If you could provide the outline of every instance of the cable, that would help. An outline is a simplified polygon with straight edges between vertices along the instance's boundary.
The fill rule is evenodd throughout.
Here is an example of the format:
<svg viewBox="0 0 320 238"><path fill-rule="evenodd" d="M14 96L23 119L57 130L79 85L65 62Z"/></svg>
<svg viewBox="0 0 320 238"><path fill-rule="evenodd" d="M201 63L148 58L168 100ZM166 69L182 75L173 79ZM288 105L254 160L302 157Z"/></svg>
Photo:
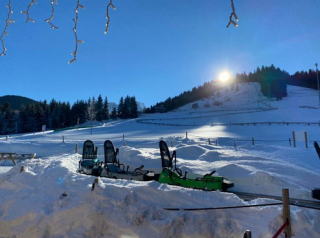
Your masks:
<svg viewBox="0 0 320 238"><path fill-rule="evenodd" d="M111 2L107 5L106 14L107 21L106 26L104 33L105 34L107 34L109 26L110 21L109 12L109 7L112 7L114 11L115 10L116 10L115 6L113 5L112 0L109 1Z"/></svg>
<svg viewBox="0 0 320 238"><path fill-rule="evenodd" d="M7 50L4 43L3 38L3 36L8 35L7 30L7 29L10 24L15 22L14 20L10 19L10 15L14 13L13 12L11 6L11 0L9 0L8 5L6 6L9 10L8 15L6 21L6 25L4 29L2 35L1 33L0 39L2 46L2 51L0 55L1 56L7 55L6 54L5 52L7 51Z"/></svg>
<svg viewBox="0 0 320 238"><path fill-rule="evenodd" d="M50 5L51 3L51 10L52 10L50 18L49 18L45 20L44 21L48 23L51 27L53 29L57 29L60 27L56 27L55 25L53 25L51 21L53 20L55 11L54 10L54 2L57 6L58 2L57 0L51 0Z"/></svg>
<svg viewBox="0 0 320 238"><path fill-rule="evenodd" d="M77 0L77 6L75 10L74 11L76 15L76 16L73 20L75 24L73 30L75 37L76 43L75 50L70 54L74 56L74 58L67 63L70 64L75 61L76 61L77 52L78 48L78 43L84 43L84 41L80 40L78 40L77 32L78 16L78 9L80 8L85 9L85 7L84 6L80 4L80 0Z"/></svg>
<svg viewBox="0 0 320 238"><path fill-rule="evenodd" d="M227 26L227 29L230 25L231 24L232 24L236 27L238 27L238 25L235 21L234 22L232 18L233 16L238 23L238 19L239 20L235 12L235 8L234 5L233 0L231 0L231 4L232 10L231 14L229 18L229 22Z"/></svg>
<svg viewBox="0 0 320 238"><path fill-rule="evenodd" d="M28 6L26 11L21 11L22 14L26 14L27 16L26 24L28 21L29 21L33 23L34 23L36 22L32 19L31 19L29 14L30 8L31 8L33 4L37 4L38 3L34 0L32 0Z"/></svg>

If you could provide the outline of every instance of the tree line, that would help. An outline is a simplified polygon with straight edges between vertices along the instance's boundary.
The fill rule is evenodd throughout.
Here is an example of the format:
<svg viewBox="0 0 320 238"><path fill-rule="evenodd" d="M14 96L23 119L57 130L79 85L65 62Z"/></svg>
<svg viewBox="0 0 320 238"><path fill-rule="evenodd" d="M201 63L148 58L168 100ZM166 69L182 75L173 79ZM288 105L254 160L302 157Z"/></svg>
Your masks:
<svg viewBox="0 0 320 238"><path fill-rule="evenodd" d="M315 72L309 69L309 73L303 72L298 72L293 75L291 75L287 72L277 67L277 69L273 64L270 66L257 67L257 69L247 74L246 72L236 74L231 86L237 88L238 83L255 82L261 83L261 92L267 97L273 97L280 100L287 95L287 84L297 85L305 87L309 87L316 88ZM166 112L171 111L187 104L215 94L219 96L221 87L214 79L198 87L194 87L192 90L186 91L172 98L170 97L164 101L156 103L156 104L146 109L147 114L161 111Z"/></svg>
<svg viewBox="0 0 320 238"><path fill-rule="evenodd" d="M47 129L60 129L74 126L85 123L87 121L107 121L110 119L116 120L118 118L134 118L138 117L138 103L135 97L126 96L125 98L121 97L118 108L114 107L110 108L107 97L104 100L100 94L97 100L93 97L86 100L78 100L71 106L69 102L57 102L56 100L52 99L50 103L43 101L32 103L26 105L22 104L19 110L13 110L8 102L3 105L0 104L0 134L4 135L8 134L34 132L42 130L42 126L45 125ZM144 106L140 102L140 106Z"/></svg>

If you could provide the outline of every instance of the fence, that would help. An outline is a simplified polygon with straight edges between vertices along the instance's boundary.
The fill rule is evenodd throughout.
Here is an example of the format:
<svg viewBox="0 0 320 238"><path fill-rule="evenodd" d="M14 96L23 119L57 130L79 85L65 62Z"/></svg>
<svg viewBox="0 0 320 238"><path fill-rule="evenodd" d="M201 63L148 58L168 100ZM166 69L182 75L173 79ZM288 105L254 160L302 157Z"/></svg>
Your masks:
<svg viewBox="0 0 320 238"><path fill-rule="evenodd" d="M156 125L165 126L187 126L185 127L194 126L201 126L205 125L212 126L247 126L276 125L288 125L286 126L293 125L310 126L315 125L320 127L320 121L316 122L302 122L278 121L254 122L239 122L217 123L195 123L197 122L187 124L181 123L169 123L164 121L179 120L188 120L197 119L205 117L214 117L212 116L200 116L198 117L192 117L176 118L146 119L141 119L137 120L137 123ZM165 122L160 122L163 121Z"/></svg>
<svg viewBox="0 0 320 238"><path fill-rule="evenodd" d="M199 135L194 133L186 132L183 134L178 134L167 136L168 139L165 139L170 142L171 147L173 147L177 139L180 140L184 138L186 139L195 140L194 142L200 144L205 144L218 146L233 146L235 149L239 146L244 145L248 145L255 146L259 144L267 144L286 145L296 147L298 141L302 142L306 148L309 148L309 143L313 143L315 141L320 141L316 138L310 139L309 140L307 132L300 132L304 134L304 140L299 140L296 136L298 132L292 131L292 138L290 137L287 139L274 139L270 140L261 138L249 137L251 138L242 138L220 137L211 137ZM160 141L159 137L148 137L126 136L124 133L119 135L113 135L107 138L117 142L121 141L123 146L128 145L128 143L148 140L152 140L156 142ZM74 142L79 143L84 142L84 139L81 139L77 136L67 136L62 135L60 141L63 143L69 142L67 143ZM97 142L102 143L105 141L103 140ZM89 140L91 135L88 135ZM59 140L58 137L56 137L56 140Z"/></svg>

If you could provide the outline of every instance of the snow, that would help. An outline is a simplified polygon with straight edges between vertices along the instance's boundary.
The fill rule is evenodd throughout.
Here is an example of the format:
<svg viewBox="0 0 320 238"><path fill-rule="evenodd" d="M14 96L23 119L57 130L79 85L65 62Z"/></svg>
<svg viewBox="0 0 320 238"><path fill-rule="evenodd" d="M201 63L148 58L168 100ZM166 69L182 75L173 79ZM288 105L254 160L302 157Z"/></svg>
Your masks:
<svg viewBox="0 0 320 238"><path fill-rule="evenodd" d="M271 109L268 99L261 95L259 85L252 83L241 84L238 91L222 90L219 99L215 96L198 101L199 109L192 109L192 103L172 112L163 114L144 115L136 120L121 120L104 123L95 123L92 136L89 128L85 128L43 133L34 133L0 138L0 152L37 153L36 159L26 160L13 167L11 161L0 167L0 237L177 237L242 237L245 230L251 230L254 237L272 237L283 224L281 206L266 206L251 208L197 211L168 211L163 208L205 208L274 203L279 201L261 198L246 202L229 192L208 192L161 184L155 181L143 182L100 178L93 191L91 191L95 177L76 173L84 140L92 140L98 148L99 159L103 161L103 142L109 138L120 150L120 162L129 165L131 169L144 165L146 169L161 172L161 164L158 144L160 140L166 140L170 150L177 150L177 165L192 178L213 171L231 180L235 185L230 191L275 195L281 196L282 188L290 188L290 197L313 200L310 194L312 188L319 187L320 175L320 161L312 145L312 141L319 141L320 127L316 125L293 124L236 126L231 123L250 122L318 122L320 114L317 103L319 94L314 90L292 86L288 86L288 97L280 101L271 100ZM291 206L292 229L295 237L320 237L320 211ZM292 131L307 131L309 138L308 149L302 142L297 143L297 147L290 146L288 139L292 137ZM216 100L223 103L219 106L213 105ZM25 166L25 171L20 173L20 166ZM78 154L73 153L78 143ZM256 142L252 146L252 136Z"/></svg>

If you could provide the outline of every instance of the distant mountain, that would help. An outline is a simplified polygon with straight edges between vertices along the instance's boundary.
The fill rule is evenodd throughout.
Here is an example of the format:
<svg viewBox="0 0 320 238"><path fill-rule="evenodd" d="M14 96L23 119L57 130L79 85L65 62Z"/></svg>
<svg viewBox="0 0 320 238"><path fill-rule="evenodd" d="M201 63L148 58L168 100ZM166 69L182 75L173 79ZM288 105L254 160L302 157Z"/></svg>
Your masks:
<svg viewBox="0 0 320 238"><path fill-rule="evenodd" d="M10 104L12 109L15 110L19 110L21 105L22 104L26 105L38 102L34 100L26 97L11 95L0 96L0 104L3 105L7 102Z"/></svg>

